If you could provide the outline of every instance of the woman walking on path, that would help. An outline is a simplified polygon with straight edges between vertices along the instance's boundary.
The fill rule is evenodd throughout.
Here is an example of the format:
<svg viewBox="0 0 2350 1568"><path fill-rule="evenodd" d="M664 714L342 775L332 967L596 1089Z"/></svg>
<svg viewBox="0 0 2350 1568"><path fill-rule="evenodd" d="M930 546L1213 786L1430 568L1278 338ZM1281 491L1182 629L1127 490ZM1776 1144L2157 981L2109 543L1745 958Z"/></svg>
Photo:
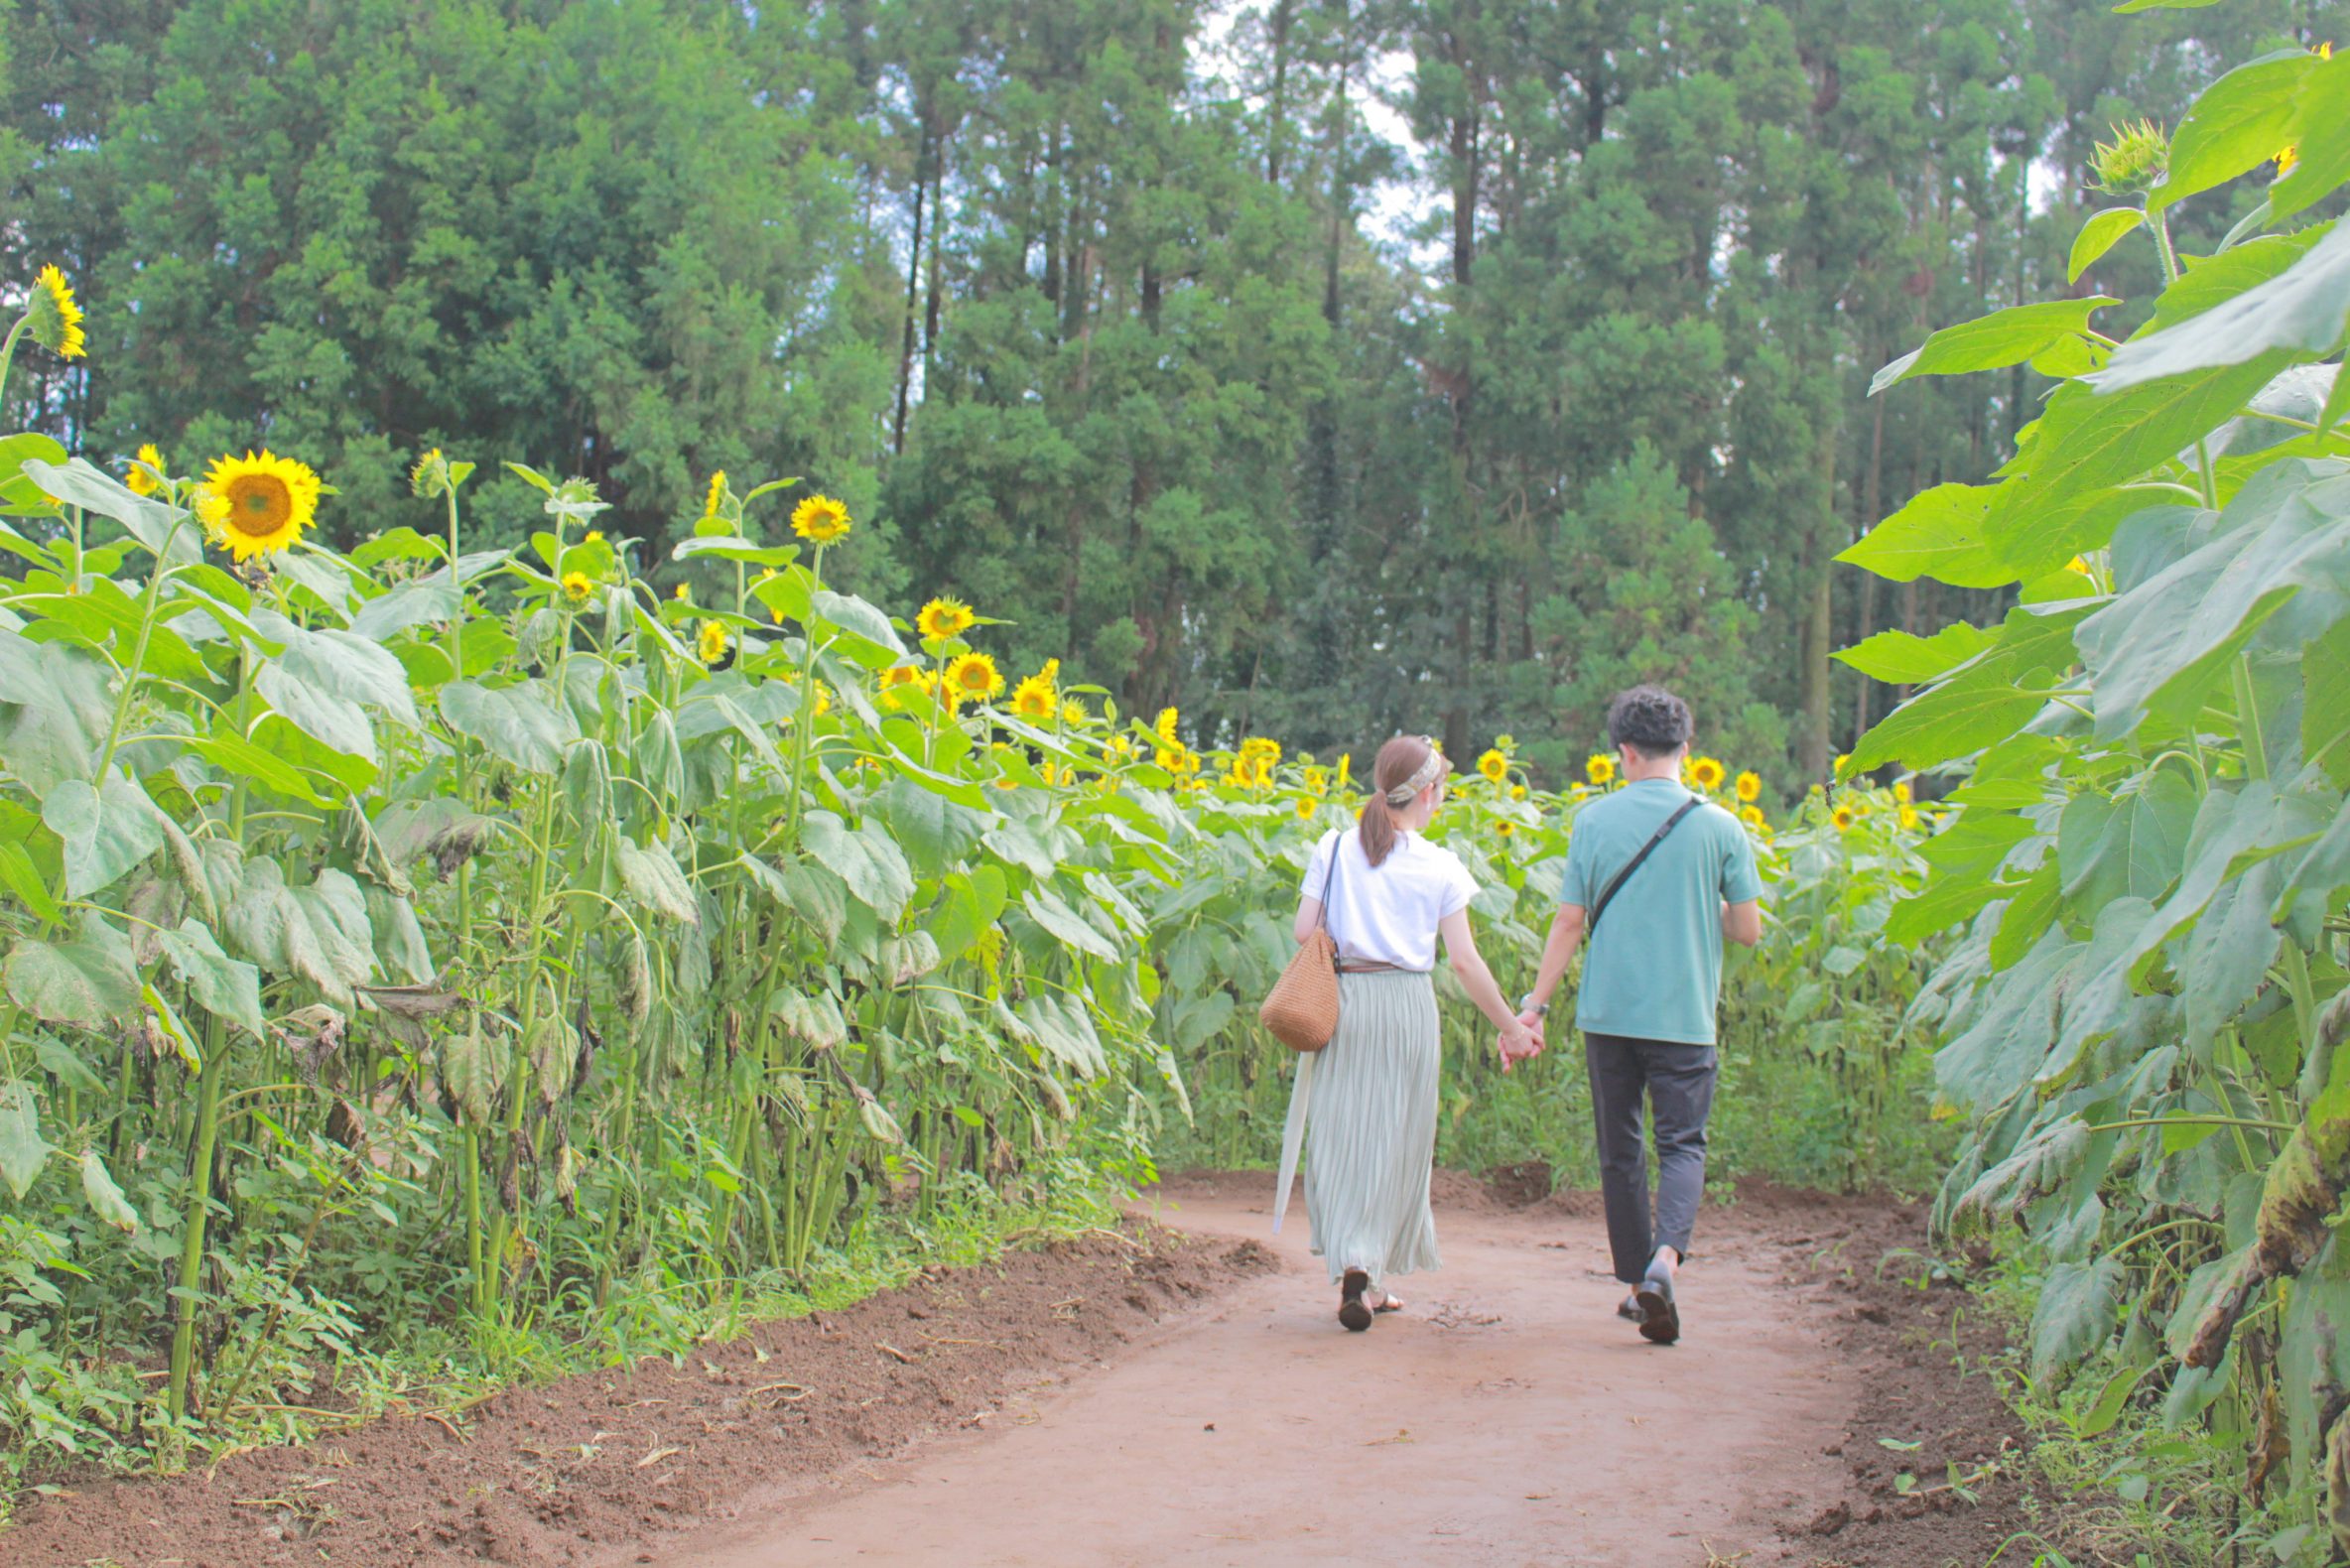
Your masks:
<svg viewBox="0 0 2350 1568"><path fill-rule="evenodd" d="M1397 736L1383 744L1373 766L1372 789L1355 832L1332 832L1317 847L1304 878L1294 934L1302 945L1325 920L1340 957L1340 1010L1336 1033L1321 1053L1302 1055L1285 1143L1275 1229L1286 1205L1302 1118L1313 1128L1305 1185L1313 1247L1342 1288L1339 1319L1350 1331L1367 1331L1375 1312L1400 1310L1404 1303L1385 1289L1386 1277L1440 1265L1428 1197L1438 1104L1439 1023L1431 977L1440 933L1453 971L1472 1000L1498 1027L1503 1067L1540 1049L1539 1038L1510 1008L1477 950L1466 911L1477 886L1457 856L1422 836L1443 798L1449 766L1427 737Z"/></svg>

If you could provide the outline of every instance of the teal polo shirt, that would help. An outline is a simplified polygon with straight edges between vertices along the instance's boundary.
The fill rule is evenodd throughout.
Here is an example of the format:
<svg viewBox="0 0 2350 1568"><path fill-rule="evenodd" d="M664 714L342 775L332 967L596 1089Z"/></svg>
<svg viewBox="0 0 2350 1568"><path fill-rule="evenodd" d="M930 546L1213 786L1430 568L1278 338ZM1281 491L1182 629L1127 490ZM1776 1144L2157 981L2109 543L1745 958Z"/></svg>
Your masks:
<svg viewBox="0 0 2350 1568"><path fill-rule="evenodd" d="M1715 1043L1723 951L1721 905L1759 899L1762 888L1751 839L1735 815L1709 803L1690 813L1619 889L1589 942L1577 1000L1576 1025L1585 1032L1702 1045ZM1591 910L1608 884L1692 793L1674 780L1659 778L1634 782L1583 807L1573 820L1561 902Z"/></svg>

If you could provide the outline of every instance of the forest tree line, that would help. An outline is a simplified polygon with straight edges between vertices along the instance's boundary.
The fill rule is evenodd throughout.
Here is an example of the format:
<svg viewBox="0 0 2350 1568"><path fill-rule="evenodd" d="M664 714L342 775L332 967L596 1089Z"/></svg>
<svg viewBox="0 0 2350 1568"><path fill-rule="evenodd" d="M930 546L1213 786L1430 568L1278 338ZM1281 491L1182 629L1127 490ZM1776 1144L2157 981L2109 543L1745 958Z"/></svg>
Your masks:
<svg viewBox="0 0 2350 1568"><path fill-rule="evenodd" d="M1713 749L1778 764L1774 787L1795 790L1899 697L1830 659L1872 631L1999 614L2001 598L1921 582L1894 588L1832 558L1923 486L1988 477L2048 384L2032 373L1916 381L1871 400L1869 375L1940 326L2062 292L2152 298L2151 261L2129 247L2067 285L2094 143L2140 117L2167 124L2224 64L2343 36L2341 0L2260 0L2122 18L2101 0L845 0L750 7L690 0L0 0L0 289L62 264L88 311L89 358L22 366L1 416L114 464L151 441L181 473L262 443L315 464L338 490L321 519L336 544L433 517L406 477L426 450L588 475L651 561L692 526L714 469L750 484L795 473L849 501L860 525L827 570L875 599L953 592L1000 619L1012 665L1058 657L1135 714L1177 705L1198 744L1259 733L1330 751L1428 727L1461 756L1502 731L1553 781L1598 742L1607 695L1639 677L1679 686ZM484 542L530 528L539 496L511 478L478 490ZM2194 253L2260 198L2252 188L2177 238Z"/></svg>

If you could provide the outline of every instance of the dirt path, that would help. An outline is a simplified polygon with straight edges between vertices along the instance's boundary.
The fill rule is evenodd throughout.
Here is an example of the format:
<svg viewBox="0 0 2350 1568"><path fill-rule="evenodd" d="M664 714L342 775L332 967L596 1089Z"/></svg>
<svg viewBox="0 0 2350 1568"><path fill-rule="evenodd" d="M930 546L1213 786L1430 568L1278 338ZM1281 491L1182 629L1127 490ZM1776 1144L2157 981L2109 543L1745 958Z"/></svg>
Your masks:
<svg viewBox="0 0 2350 1568"><path fill-rule="evenodd" d="M1280 1255L1281 1273L1236 1282L1222 1300L1072 1387L1041 1383L1011 1409L1021 1425L928 1445L873 1473L879 1484L773 1495L634 1560L687 1568L766 1568L850 1561L983 1565L1276 1564L1316 1561L1510 1565L1821 1561L1779 1539L1844 1492L1843 1440L1856 1402L1847 1364L1827 1350L1822 1288L1787 1283L1784 1242L1732 1214L1712 1213L1686 1283L1687 1337L1674 1349L1649 1348L1614 1316L1601 1222L1548 1209L1511 1213L1462 1183L1469 1208L1438 1206L1444 1270L1396 1282L1412 1309L1360 1337L1341 1331L1297 1207L1282 1238L1267 1237L1268 1177L1202 1178L1167 1190L1150 1209L1161 1222L1195 1232L1266 1239Z"/></svg>

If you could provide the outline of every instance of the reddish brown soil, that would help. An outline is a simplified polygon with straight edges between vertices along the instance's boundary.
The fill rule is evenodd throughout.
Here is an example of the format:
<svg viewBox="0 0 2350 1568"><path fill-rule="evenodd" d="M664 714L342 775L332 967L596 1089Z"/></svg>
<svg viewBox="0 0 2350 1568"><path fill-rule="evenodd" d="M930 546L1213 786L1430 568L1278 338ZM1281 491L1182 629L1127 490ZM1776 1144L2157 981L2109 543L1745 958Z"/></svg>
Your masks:
<svg viewBox="0 0 2350 1568"><path fill-rule="evenodd" d="M466 1413L453 1429L429 1418L386 1418L306 1449L259 1450L167 1482L100 1484L31 1507L0 1538L0 1560L15 1568L99 1562L216 1568L271 1564L546 1564L634 1559L634 1546L788 1477L821 1477L896 1453L927 1433L998 1421L1006 1394L1043 1373L1101 1361L1210 1291L1273 1267L1269 1253L1245 1241L1188 1239L1145 1225L1006 1258L996 1265L940 1274L843 1311L762 1326L729 1344L704 1346L678 1369L662 1363L508 1391Z"/></svg>
<svg viewBox="0 0 2350 1568"><path fill-rule="evenodd" d="M102 1485L36 1508L0 1539L0 1560L13 1564L558 1563L741 1568L844 1562L989 1564L1276 1564L1344 1559L1452 1564L1788 1564L1808 1568L1978 1568L2026 1523L2019 1433L1983 1369L2005 1347L1962 1289L1933 1275L1916 1207L1748 1186L1735 1206L1708 1206L1685 1286L1691 1335L1669 1352L1647 1348L1607 1313L1615 1297L1592 1194L1548 1195L1541 1171L1437 1181L1444 1271L1395 1281L1411 1309L1361 1337L1339 1331L1297 1208L1284 1237L1265 1238L1270 1179L1260 1174L1177 1178L1151 1207L1190 1239L1149 1227L926 1280L845 1312L770 1326L687 1360L505 1393L466 1415L461 1436L426 1419L388 1419L307 1450L260 1451L168 1483Z"/></svg>

